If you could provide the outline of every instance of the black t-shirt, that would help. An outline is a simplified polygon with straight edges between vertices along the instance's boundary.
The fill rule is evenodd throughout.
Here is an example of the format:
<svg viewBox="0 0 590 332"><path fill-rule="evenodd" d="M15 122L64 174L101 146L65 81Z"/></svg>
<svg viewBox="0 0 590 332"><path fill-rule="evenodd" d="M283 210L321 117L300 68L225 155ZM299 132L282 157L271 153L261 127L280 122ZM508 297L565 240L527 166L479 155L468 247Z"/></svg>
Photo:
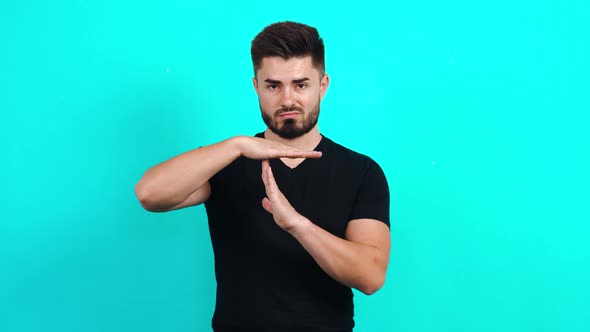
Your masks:
<svg viewBox="0 0 590 332"><path fill-rule="evenodd" d="M261 161L244 158L238 158L210 179L211 195L205 204L209 220L209 227L215 258L217 289L216 307L213 319L213 329L237 327L248 328L260 331L305 331L351 329L354 325L353 291L326 274L294 237L275 224L271 214L262 207L261 201L266 195L261 176ZM278 159L269 160L274 176L280 190L298 212L320 227L339 237L344 238L346 226L350 220L362 218L376 219L389 225L389 190L383 171L373 160L323 137L315 150L323 152L320 159L306 159L293 170ZM255 136L263 137L262 133Z"/></svg>

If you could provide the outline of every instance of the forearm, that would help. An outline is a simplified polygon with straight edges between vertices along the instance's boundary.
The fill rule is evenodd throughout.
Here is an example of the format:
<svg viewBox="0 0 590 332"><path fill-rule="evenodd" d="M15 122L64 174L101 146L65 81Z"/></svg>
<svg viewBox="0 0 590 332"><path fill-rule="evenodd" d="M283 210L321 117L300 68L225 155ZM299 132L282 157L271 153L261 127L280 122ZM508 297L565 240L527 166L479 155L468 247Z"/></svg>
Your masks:
<svg viewBox="0 0 590 332"><path fill-rule="evenodd" d="M137 184L135 190L137 196L143 206L150 210L166 210L182 203L191 195L208 182L211 177L240 156L240 149L236 137L208 146L189 151L157 165L147 170Z"/></svg>
<svg viewBox="0 0 590 332"><path fill-rule="evenodd" d="M324 271L334 279L347 286L355 288L368 295L372 294L382 287L385 277L388 260L388 256L377 248L366 244L351 241L335 236L303 217L299 225L289 230L290 235L294 236Z"/></svg>

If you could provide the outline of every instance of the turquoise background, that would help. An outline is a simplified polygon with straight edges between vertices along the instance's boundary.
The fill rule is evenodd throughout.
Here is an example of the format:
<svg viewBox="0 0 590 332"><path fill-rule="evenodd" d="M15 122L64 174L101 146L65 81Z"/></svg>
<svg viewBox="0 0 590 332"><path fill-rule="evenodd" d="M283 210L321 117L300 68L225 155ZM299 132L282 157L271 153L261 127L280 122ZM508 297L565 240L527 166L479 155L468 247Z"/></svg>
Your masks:
<svg viewBox="0 0 590 332"><path fill-rule="evenodd" d="M0 224L0 331L208 331L214 303L213 259L203 206L162 214L144 212L134 197L134 185L148 167L187 150L239 134L251 135L264 129L251 81L250 40L267 24L288 18L317 26L325 40L327 68L332 82L322 105L321 132L339 142L373 157L383 166L390 183L392 202L392 255L385 287L370 298L356 292L356 331L590 331L590 211L589 151L590 9L587 1L536 1L244 2L68 0L60 1L3 1L0 5L0 179L2 186Z"/></svg>

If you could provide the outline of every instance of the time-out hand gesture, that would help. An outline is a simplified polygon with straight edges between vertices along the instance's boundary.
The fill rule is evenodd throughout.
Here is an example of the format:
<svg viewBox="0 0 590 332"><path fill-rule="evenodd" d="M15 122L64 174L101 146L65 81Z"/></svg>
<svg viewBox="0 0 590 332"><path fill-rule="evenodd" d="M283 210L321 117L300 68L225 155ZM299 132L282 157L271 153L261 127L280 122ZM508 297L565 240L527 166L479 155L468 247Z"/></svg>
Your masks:
<svg viewBox="0 0 590 332"><path fill-rule="evenodd" d="M263 198L262 203L263 208L268 212L272 214L274 219L278 226L287 231L291 231L295 226L299 225L304 221L304 217L299 214L292 206L280 190L277 185L275 180L268 160L262 160L262 179L264 183L267 197Z"/></svg>
<svg viewBox="0 0 590 332"><path fill-rule="evenodd" d="M261 160L279 158L317 158L321 157L321 152L317 151L304 151L262 138L255 137L239 136L237 141L240 151L240 155L252 159Z"/></svg>

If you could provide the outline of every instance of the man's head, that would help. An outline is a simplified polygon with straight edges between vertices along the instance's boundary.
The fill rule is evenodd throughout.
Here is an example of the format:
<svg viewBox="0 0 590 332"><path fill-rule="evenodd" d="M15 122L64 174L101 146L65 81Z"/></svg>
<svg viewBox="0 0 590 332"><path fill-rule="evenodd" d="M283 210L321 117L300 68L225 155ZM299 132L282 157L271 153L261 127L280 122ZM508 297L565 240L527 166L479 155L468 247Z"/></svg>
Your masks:
<svg viewBox="0 0 590 332"><path fill-rule="evenodd" d="M320 102L326 91L329 81L328 75L324 74L324 49L323 42L315 28L295 22L283 22L269 25L253 39L251 51L255 74L253 82L258 95L263 119L270 130L282 138L291 139L299 137L316 128L319 115Z"/></svg>

